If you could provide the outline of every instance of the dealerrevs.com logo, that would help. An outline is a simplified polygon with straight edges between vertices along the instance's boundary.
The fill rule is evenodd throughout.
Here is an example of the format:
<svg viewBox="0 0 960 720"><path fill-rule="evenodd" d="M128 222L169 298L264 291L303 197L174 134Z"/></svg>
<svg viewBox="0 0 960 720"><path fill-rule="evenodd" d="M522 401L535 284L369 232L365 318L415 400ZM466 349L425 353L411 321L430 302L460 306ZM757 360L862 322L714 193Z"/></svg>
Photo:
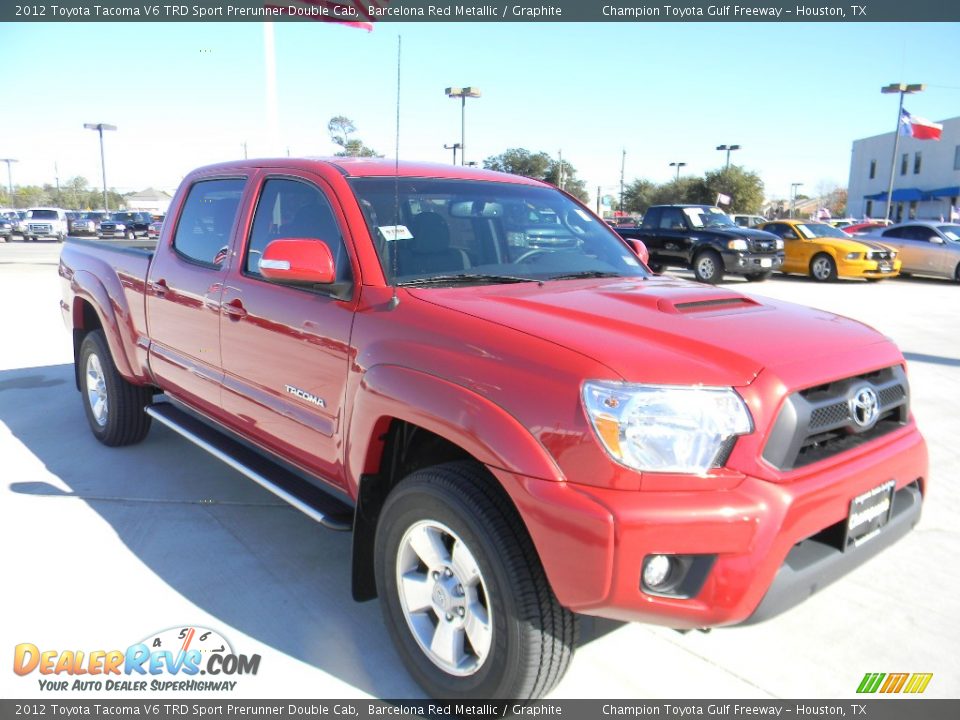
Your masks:
<svg viewBox="0 0 960 720"><path fill-rule="evenodd" d="M154 633L122 650L66 650L42 649L31 643L21 643L15 646L13 669L18 676L28 676L37 672L40 690L47 691L233 691L238 683L237 676L257 675L261 659L259 654L247 655L235 653L229 642L215 630L194 626L185 626Z"/></svg>

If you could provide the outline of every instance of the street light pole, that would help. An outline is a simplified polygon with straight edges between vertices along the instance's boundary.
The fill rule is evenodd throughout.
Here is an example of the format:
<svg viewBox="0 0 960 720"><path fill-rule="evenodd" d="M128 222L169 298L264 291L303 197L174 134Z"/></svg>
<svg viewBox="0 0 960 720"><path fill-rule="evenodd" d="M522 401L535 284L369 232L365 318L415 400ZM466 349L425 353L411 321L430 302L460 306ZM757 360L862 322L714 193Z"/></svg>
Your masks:
<svg viewBox="0 0 960 720"><path fill-rule="evenodd" d="M468 97L473 98L479 98L481 95L479 88L470 86L466 87L449 87L445 89L445 93L449 98L461 98L461 141L460 145L461 155L461 165L465 165L465 112L466 100Z"/></svg>
<svg viewBox="0 0 960 720"><path fill-rule="evenodd" d="M804 184L801 182L795 182L791 184L791 197L790 212L789 217L793 219L795 212L795 208L798 188Z"/></svg>
<svg viewBox="0 0 960 720"><path fill-rule="evenodd" d="M730 160L730 156L731 152L742 148L739 144L735 144L729 145L723 144L716 147L717 151L726 151L726 155L725 170L729 168Z"/></svg>
<svg viewBox="0 0 960 720"><path fill-rule="evenodd" d="M669 165L672 167L676 166L676 176L675 181L678 182L679 180L679 176L681 167L688 165L686 162L671 162Z"/></svg>
<svg viewBox="0 0 960 720"><path fill-rule="evenodd" d="M622 158L620 180L620 195L619 210L622 216L624 212L624 188L625 166L626 151L624 147L622 150Z"/></svg>
<svg viewBox="0 0 960 720"><path fill-rule="evenodd" d="M105 160L103 134L103 130L116 131L117 127L109 124L101 123L85 123L84 128L98 131L100 143L101 159L103 187L103 193L104 209L109 211L107 191L107 186L105 174Z"/></svg>
<svg viewBox="0 0 960 720"><path fill-rule="evenodd" d="M899 97L899 103L895 133L895 138L886 200L885 221L890 219L892 207L892 197L895 174L896 161L899 148L900 127L903 109L903 95L921 92L925 89L925 84L912 84L896 83L881 88L881 93L886 94L898 93Z"/></svg>
<svg viewBox="0 0 960 720"><path fill-rule="evenodd" d="M453 154L453 160L452 158L453 165L457 165L457 153L458 149L461 149L461 143L454 143L449 145L444 144L444 149L452 150Z"/></svg>
<svg viewBox="0 0 960 720"><path fill-rule="evenodd" d="M8 187L9 201L12 207L14 203L13 196L12 173L11 168L11 164L19 161L17 159L9 158L2 158L0 162L4 162L7 164L8 172Z"/></svg>

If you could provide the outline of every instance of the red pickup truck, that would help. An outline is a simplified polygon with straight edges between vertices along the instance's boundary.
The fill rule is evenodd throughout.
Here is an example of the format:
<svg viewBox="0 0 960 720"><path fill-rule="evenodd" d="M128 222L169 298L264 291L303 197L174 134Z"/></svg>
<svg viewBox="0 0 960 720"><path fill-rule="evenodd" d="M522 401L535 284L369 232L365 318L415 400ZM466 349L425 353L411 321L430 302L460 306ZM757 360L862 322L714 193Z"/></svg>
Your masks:
<svg viewBox="0 0 960 720"><path fill-rule="evenodd" d="M379 596L391 638L415 679L434 697L527 698L544 695L560 680L572 657L579 614L692 629L761 621L801 601L907 533L918 522L927 480L927 449L912 417L904 357L892 342L863 324L820 311L651 274L632 247L578 201L548 185L525 178L466 168L344 158L230 162L196 170L181 183L155 248L127 242L70 241L61 255L62 313L73 334L78 386L92 433L107 446L137 443L158 420L331 528L353 533L352 588L358 601Z"/></svg>

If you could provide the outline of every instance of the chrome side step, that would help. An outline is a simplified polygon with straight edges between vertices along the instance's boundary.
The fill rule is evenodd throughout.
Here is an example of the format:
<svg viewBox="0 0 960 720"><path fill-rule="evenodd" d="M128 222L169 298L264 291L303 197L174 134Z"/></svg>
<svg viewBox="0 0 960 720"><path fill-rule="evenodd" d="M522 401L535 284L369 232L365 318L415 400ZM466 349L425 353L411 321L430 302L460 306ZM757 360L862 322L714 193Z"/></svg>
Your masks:
<svg viewBox="0 0 960 720"><path fill-rule="evenodd" d="M351 531L353 511L349 506L293 473L217 430L170 403L160 403L144 408L148 415L236 470L330 530Z"/></svg>

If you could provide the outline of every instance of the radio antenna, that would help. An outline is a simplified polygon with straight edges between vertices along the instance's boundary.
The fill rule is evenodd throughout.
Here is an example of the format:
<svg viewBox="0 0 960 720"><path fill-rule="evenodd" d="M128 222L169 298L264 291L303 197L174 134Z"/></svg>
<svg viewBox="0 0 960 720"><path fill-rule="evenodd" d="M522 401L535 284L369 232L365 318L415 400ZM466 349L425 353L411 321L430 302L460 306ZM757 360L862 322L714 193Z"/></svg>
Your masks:
<svg viewBox="0 0 960 720"><path fill-rule="evenodd" d="M400 204L399 197L399 153L400 131L400 102L401 80L401 58L402 36L398 34L397 39L397 76L396 99L395 138L395 193L393 238L391 249L392 276L391 281L393 292L388 308L393 309L399 305L399 299L397 292L397 287L399 244Z"/></svg>

